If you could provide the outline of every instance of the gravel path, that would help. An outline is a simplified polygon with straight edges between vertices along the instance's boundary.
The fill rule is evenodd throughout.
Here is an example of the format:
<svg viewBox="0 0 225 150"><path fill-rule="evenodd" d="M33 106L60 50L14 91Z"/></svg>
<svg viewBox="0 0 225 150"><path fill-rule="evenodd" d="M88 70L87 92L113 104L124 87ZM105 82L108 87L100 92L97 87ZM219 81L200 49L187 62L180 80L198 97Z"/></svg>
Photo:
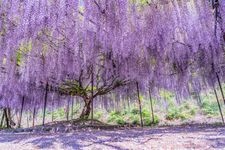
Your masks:
<svg viewBox="0 0 225 150"><path fill-rule="evenodd" d="M68 150L77 149L100 149L98 150L107 149L135 149L139 150L144 149L148 150L151 149L160 149L164 150L169 149L208 149L225 149L225 127L218 127L195 125L190 126L179 126L171 127L149 128L145 128L141 129L139 128L119 130L115 130L107 131L108 130L100 131L96 130L90 131L78 131L71 133L49 134L18 133L0 133L0 150L29 150L44 149L48 150L55 149L53 150L62 149Z"/></svg>

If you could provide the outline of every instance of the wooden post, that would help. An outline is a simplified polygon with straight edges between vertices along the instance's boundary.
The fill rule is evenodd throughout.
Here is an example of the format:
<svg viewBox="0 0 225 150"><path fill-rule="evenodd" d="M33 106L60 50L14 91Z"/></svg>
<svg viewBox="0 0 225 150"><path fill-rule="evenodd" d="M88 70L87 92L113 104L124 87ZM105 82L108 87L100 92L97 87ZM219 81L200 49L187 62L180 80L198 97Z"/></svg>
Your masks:
<svg viewBox="0 0 225 150"><path fill-rule="evenodd" d="M9 123L10 127L11 127L16 125L14 121L13 120L13 115L11 113L11 109L10 108L6 109L9 111L7 111L8 113Z"/></svg>
<svg viewBox="0 0 225 150"><path fill-rule="evenodd" d="M223 101L225 105L225 98L222 87L220 79L218 75L218 73L216 73L217 81L218 79L219 86L223 100Z"/></svg>
<svg viewBox="0 0 225 150"><path fill-rule="evenodd" d="M29 128L29 116L30 114L28 110L27 115L27 128Z"/></svg>
<svg viewBox="0 0 225 150"><path fill-rule="evenodd" d="M2 115L0 126L1 127L3 127L4 120L5 116L4 109Z"/></svg>
<svg viewBox="0 0 225 150"><path fill-rule="evenodd" d="M92 67L91 80L91 100L90 98L91 102L91 124L93 124L93 121L94 117L93 119L94 107L93 99L94 93L94 78L93 69L93 65Z"/></svg>
<svg viewBox="0 0 225 150"><path fill-rule="evenodd" d="M126 109L126 104L125 97L123 96L121 96L122 103L123 107L123 109Z"/></svg>
<svg viewBox="0 0 225 150"><path fill-rule="evenodd" d="M6 123L6 127L9 128L10 128L9 119L7 113L7 108L4 108L4 111Z"/></svg>
<svg viewBox="0 0 225 150"><path fill-rule="evenodd" d="M128 93L126 97L127 101L128 109L130 112L130 99L128 95Z"/></svg>
<svg viewBox="0 0 225 150"><path fill-rule="evenodd" d="M74 109L73 111L74 103L74 99L72 95L71 98L72 102L71 107L71 120L73 119L73 115Z"/></svg>
<svg viewBox="0 0 225 150"><path fill-rule="evenodd" d="M11 112L10 108L7 108L7 113L9 125L11 127L12 118L11 117Z"/></svg>
<svg viewBox="0 0 225 150"><path fill-rule="evenodd" d="M21 108L19 121L18 126L19 129L21 126L22 117L24 106L25 97L23 96L22 100L22 104Z"/></svg>
<svg viewBox="0 0 225 150"><path fill-rule="evenodd" d="M149 86L149 93L150 103L151 111L152 121L153 125L155 121L154 120L154 116L153 103L152 101L151 90Z"/></svg>
<svg viewBox="0 0 225 150"><path fill-rule="evenodd" d="M33 111L33 115L32 119L33 119L32 125L34 128L35 124L35 121L36 109L34 105Z"/></svg>
<svg viewBox="0 0 225 150"><path fill-rule="evenodd" d="M69 107L70 99L68 98L67 102L66 115L66 119L68 122L69 118Z"/></svg>
<svg viewBox="0 0 225 150"><path fill-rule="evenodd" d="M221 117L223 125L224 125L224 119L223 115L219 101L218 96L218 95L214 86L213 87L213 88L216 98L218 105Z"/></svg>
<svg viewBox="0 0 225 150"><path fill-rule="evenodd" d="M139 86L138 82L136 82L137 90L138 99L139 105L140 121L141 127L143 127L143 123L142 112L141 102L140 95Z"/></svg>
<svg viewBox="0 0 225 150"><path fill-rule="evenodd" d="M44 126L45 125L45 121L46 109L47 103L48 89L48 82L47 82L45 91L44 104L43 117L42 125Z"/></svg>
<svg viewBox="0 0 225 150"><path fill-rule="evenodd" d="M52 122L54 121L54 99L52 99L52 103L51 106L52 104L51 109L51 116L52 114L51 118Z"/></svg>
<svg viewBox="0 0 225 150"><path fill-rule="evenodd" d="M199 92L196 93L197 99L197 101L200 107L202 107L202 102L201 97L199 93Z"/></svg>

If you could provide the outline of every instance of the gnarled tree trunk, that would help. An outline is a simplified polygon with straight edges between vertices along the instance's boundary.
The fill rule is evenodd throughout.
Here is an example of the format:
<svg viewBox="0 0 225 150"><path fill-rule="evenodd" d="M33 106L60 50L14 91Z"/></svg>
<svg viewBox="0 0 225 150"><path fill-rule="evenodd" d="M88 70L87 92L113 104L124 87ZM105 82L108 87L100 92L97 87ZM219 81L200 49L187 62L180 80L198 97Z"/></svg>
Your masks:
<svg viewBox="0 0 225 150"><path fill-rule="evenodd" d="M85 103L85 105L80 116L80 119L88 119L90 115L92 109L91 106L93 99L91 98L87 99L84 99Z"/></svg>

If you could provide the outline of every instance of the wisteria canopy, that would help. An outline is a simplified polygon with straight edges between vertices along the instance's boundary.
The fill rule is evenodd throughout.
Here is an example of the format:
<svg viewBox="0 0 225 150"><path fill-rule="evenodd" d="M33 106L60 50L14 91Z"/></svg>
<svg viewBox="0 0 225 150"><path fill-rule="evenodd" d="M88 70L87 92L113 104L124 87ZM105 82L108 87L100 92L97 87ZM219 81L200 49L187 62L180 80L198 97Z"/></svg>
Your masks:
<svg viewBox="0 0 225 150"><path fill-rule="evenodd" d="M0 0L0 61L1 66L0 79L0 106L19 109L24 98L26 109L32 105L41 108L47 93L48 101L59 100L61 104L66 99L75 96L81 97L84 101L87 110L93 98L111 92L121 94L127 91L131 91L136 88L137 82L142 92L150 88L152 92L156 93L158 89L166 89L183 96L189 95L191 90L201 90L202 85L213 86L216 82L216 75L220 75L220 80L224 81L225 53L225 0L219 0ZM84 116L90 113L83 110Z"/></svg>

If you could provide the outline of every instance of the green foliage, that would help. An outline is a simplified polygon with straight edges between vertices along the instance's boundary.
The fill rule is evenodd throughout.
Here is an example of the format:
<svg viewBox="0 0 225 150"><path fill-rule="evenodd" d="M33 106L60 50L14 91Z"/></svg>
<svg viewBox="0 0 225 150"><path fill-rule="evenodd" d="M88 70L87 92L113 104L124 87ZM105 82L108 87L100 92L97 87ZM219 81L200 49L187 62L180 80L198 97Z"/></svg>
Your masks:
<svg viewBox="0 0 225 150"><path fill-rule="evenodd" d="M151 3L151 0L130 0L131 3L136 3L142 5L140 6L145 6Z"/></svg>
<svg viewBox="0 0 225 150"><path fill-rule="evenodd" d="M129 122L131 124L136 125L140 124L140 119L139 110L136 108L132 108L131 110L127 112L126 116L124 116L128 119L126 119L128 123Z"/></svg>
<svg viewBox="0 0 225 150"><path fill-rule="evenodd" d="M65 118L65 112L64 108L60 108L56 110L53 112L54 119L58 118L62 119L60 118Z"/></svg>
<svg viewBox="0 0 225 150"><path fill-rule="evenodd" d="M115 123L121 125L123 125L127 123L134 125L140 125L140 117L139 110L136 108L131 108L130 110L126 109L125 110L121 112L117 111L112 111L109 115L108 122L111 123ZM149 110L145 108L142 110L142 114L144 125L149 126L154 124L154 125L159 123L159 117L156 115L154 115L154 122L152 121L152 117Z"/></svg>
<svg viewBox="0 0 225 150"><path fill-rule="evenodd" d="M167 105L167 109L163 110L164 107L162 107L160 102L155 99L153 100L154 114L154 122L153 122L150 109L150 103L149 98L141 95L142 103L142 112L143 122L145 126L150 126L158 124L161 118L165 117L168 120L174 121L175 120L181 120L181 121L189 119L196 115L197 112L204 112L198 115L206 115L212 117L218 116L219 115L219 111L217 102L214 94L210 89L207 93L207 95L203 94L201 97L202 102L201 104L201 108L195 106L196 102L191 99L179 106L176 105L175 100L174 94L165 90L160 90L160 96L166 101ZM110 123L120 125L130 124L133 125L140 125L140 117L138 105L137 103L133 103L135 104L130 104L129 108L126 108L119 111L113 111L109 113L105 114L103 110L99 108L95 109L94 114L94 118L98 120L106 121L106 120ZM65 119L65 112L64 108L61 108L54 110L54 121L57 117L57 119ZM80 107L81 106L78 105L74 106L74 110L73 114L78 114L79 109L80 111ZM45 111L47 116L51 117L51 113L49 111ZM224 106L222 105L222 109L224 109ZM218 98L221 98L221 94L220 97Z"/></svg>
<svg viewBox="0 0 225 150"><path fill-rule="evenodd" d="M152 117L144 117L143 119L145 127L146 126L157 125L159 122L159 117L156 115L154 115L154 121L153 123Z"/></svg>
<svg viewBox="0 0 225 150"><path fill-rule="evenodd" d="M143 108L142 113L142 114L144 125L148 126L158 124L159 122L159 118L155 113L154 116L154 122L153 122L151 113L149 112L151 111L145 108Z"/></svg>
<svg viewBox="0 0 225 150"><path fill-rule="evenodd" d="M207 95L204 95L202 98L202 107L201 109L204 115L207 115L208 117L212 117L220 115L219 114L219 110L216 98L214 92L211 90L207 92ZM224 106L222 105L221 105L222 107Z"/></svg>
<svg viewBox="0 0 225 150"><path fill-rule="evenodd" d="M160 90L160 95L163 99L168 100L172 100L174 98L174 94L172 92L165 90Z"/></svg>
<svg viewBox="0 0 225 150"><path fill-rule="evenodd" d="M116 123L120 125L125 125L126 123L122 117L120 117L116 119Z"/></svg>
<svg viewBox="0 0 225 150"><path fill-rule="evenodd" d="M137 108L133 108L131 111L132 114L135 115L139 114L139 110Z"/></svg>
<svg viewBox="0 0 225 150"><path fill-rule="evenodd" d="M216 101L211 101L208 99L204 99L202 103L202 110L205 115L210 116L210 117L219 115L219 110L218 105Z"/></svg>
<svg viewBox="0 0 225 150"><path fill-rule="evenodd" d="M149 109L148 111L145 107L143 110L142 108L142 117L145 118L149 118L150 116L150 114Z"/></svg>
<svg viewBox="0 0 225 150"><path fill-rule="evenodd" d="M98 119L102 118L103 114L104 113L100 111L96 111L94 114L94 119L100 120Z"/></svg>
<svg viewBox="0 0 225 150"><path fill-rule="evenodd" d="M62 108L55 109L53 112L53 117L54 121L56 119L65 119L66 114L65 109L64 107L60 107ZM71 112L71 107L70 110L70 115L74 115L73 116L78 113L79 109L79 106L78 105L73 107L73 112ZM49 112L48 115L51 115Z"/></svg>
<svg viewBox="0 0 225 150"><path fill-rule="evenodd" d="M138 115L131 115L129 118L129 122L134 125L136 125L140 124L140 119Z"/></svg>
<svg viewBox="0 0 225 150"><path fill-rule="evenodd" d="M21 66L23 62L22 61L24 55L28 53L28 52L32 50L32 41L27 41L29 42L22 42L19 48L16 53L16 62L18 66Z"/></svg>
<svg viewBox="0 0 225 150"><path fill-rule="evenodd" d="M168 114L166 115L166 119L169 120L179 119L179 113L180 115L178 108L174 107L175 108L171 108L168 110Z"/></svg>
<svg viewBox="0 0 225 150"><path fill-rule="evenodd" d="M182 105L177 107L175 106L170 107L168 110L166 117L167 120L174 120L178 119L185 120L190 118L196 114L196 108L192 105L191 104L186 102L187 103L182 104Z"/></svg>
<svg viewBox="0 0 225 150"><path fill-rule="evenodd" d="M120 125L123 125L127 122L125 122L122 114L120 113L122 112L116 111L112 111L109 116L108 121L108 122L113 123L111 122L116 123Z"/></svg>

